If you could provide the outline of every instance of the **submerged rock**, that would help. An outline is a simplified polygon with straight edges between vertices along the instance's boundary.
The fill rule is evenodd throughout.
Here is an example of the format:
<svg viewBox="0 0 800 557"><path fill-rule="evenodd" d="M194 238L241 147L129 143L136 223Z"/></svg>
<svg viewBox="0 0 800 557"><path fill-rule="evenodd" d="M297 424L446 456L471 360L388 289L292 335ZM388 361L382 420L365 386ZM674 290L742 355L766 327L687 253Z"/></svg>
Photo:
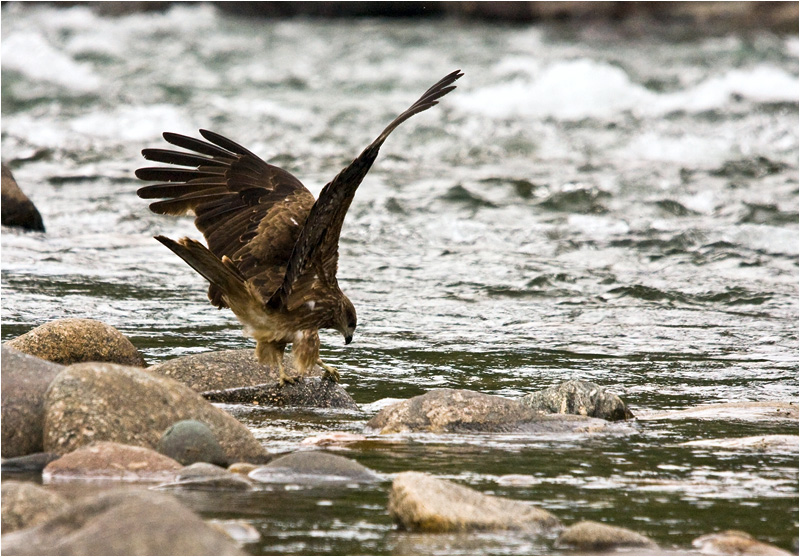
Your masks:
<svg viewBox="0 0 800 557"><path fill-rule="evenodd" d="M647 537L625 528L612 526L589 520L576 523L565 529L560 535L557 542L559 545L570 546L583 550L607 551L615 548L628 547L638 547L655 549L658 545Z"/></svg>
<svg viewBox="0 0 800 557"><path fill-rule="evenodd" d="M358 410L357 404L341 385L332 381L315 377L299 379L293 384L280 385L276 382L266 385L247 387L217 391L209 391L202 393L205 398L211 402L235 404L251 404L276 407L297 407L330 408L353 410Z"/></svg>
<svg viewBox="0 0 800 557"><path fill-rule="evenodd" d="M44 451L42 433L43 427L45 394L51 382L65 367L37 358L3 345L1 353L2 377L0 383L2 394L0 428L2 435L0 449L4 458L21 456Z"/></svg>
<svg viewBox="0 0 800 557"><path fill-rule="evenodd" d="M112 326L92 319L76 319L71 318L55 320L44 324L6 343L10 347L20 351L49 361L66 365L81 362L109 362L139 367L146 366L143 357L128 339Z"/></svg>
<svg viewBox="0 0 800 557"><path fill-rule="evenodd" d="M797 403L792 402L770 401L758 402L745 401L741 402L724 403L701 405L681 410L651 413L638 416L638 420L689 419L736 420L761 421L797 421L799 416Z"/></svg>
<svg viewBox="0 0 800 557"><path fill-rule="evenodd" d="M737 438L706 439L686 442L682 443L683 446L702 447L736 450L747 450L765 452L787 452L796 453L800 451L800 436L794 435L761 435L756 436Z"/></svg>
<svg viewBox="0 0 800 557"><path fill-rule="evenodd" d="M36 472L40 472L51 462L61 457L61 455L53 453L46 453L40 452L18 457L11 458L2 460L2 473L13 473Z"/></svg>
<svg viewBox="0 0 800 557"><path fill-rule="evenodd" d="M320 451L300 451L277 458L266 465L255 469L249 473L249 477L259 482L266 483L302 483L306 484L329 483L370 483L380 481L380 476L352 459Z"/></svg>
<svg viewBox="0 0 800 557"><path fill-rule="evenodd" d="M182 466L176 461L153 450L142 447L126 445L105 441L82 447L52 462L45 467L42 477L45 482L72 480L107 480L151 482L173 480Z"/></svg>
<svg viewBox="0 0 800 557"><path fill-rule="evenodd" d="M183 420L174 424L167 429L159 440L157 447L159 452L172 458L184 465L188 465L198 462L204 462L227 467L228 460L219 442L206 424L195 420Z"/></svg>
<svg viewBox="0 0 800 557"><path fill-rule="evenodd" d="M489 432L508 431L553 432L570 432L603 426L603 422L582 416L545 414L525 406L516 400L467 390L436 389L424 394L383 408L368 422L367 427L379 430L381 434L425 431L438 433L447 432Z"/></svg>
<svg viewBox="0 0 800 557"><path fill-rule="evenodd" d="M252 482L242 475L233 473L226 469L216 465L204 462L198 462L183 468L179 471L177 479L173 482L160 485L160 489L176 488L183 489L226 490L244 491L252 489Z"/></svg>
<svg viewBox="0 0 800 557"><path fill-rule="evenodd" d="M214 406L186 386L167 378L153 375L142 369L107 363L94 362L77 364L67 367L53 382L46 396L44 430L44 447L49 452L66 453L96 441L112 441L124 444L155 448L164 430L179 420L194 419L207 424L222 447L229 461L242 460L262 463L268 458L265 450L244 425L222 410Z"/></svg>
<svg viewBox="0 0 800 557"><path fill-rule="evenodd" d="M2 163L2 175L0 181L0 220L4 226L10 226L19 227L27 230L44 232L45 229L41 215L33 203L19 187L11 171L6 165Z"/></svg>
<svg viewBox="0 0 800 557"><path fill-rule="evenodd" d="M634 415L617 395L608 392L602 387L594 383L577 380L570 380L553 387L529 394L519 399L523 404L536 410L553 413L583 415L613 421L632 419Z"/></svg>
<svg viewBox="0 0 800 557"><path fill-rule="evenodd" d="M205 523L201 518L167 494L127 489L101 493L81 500L39 525L2 536L3 555L244 555L231 538Z"/></svg>
<svg viewBox="0 0 800 557"><path fill-rule="evenodd" d="M43 522L70 506L63 497L30 482L5 481L0 483L0 503L2 507L0 513L2 520L2 533L6 534L19 529L30 527Z"/></svg>
<svg viewBox="0 0 800 557"><path fill-rule="evenodd" d="M773 545L758 541L746 532L732 530L701 536L692 541L693 546L698 548L701 554L710 555L757 555L770 556L789 555L793 554Z"/></svg>
<svg viewBox="0 0 800 557"><path fill-rule="evenodd" d="M171 359L147 368L149 372L169 377L186 385L198 392L217 391L245 387L251 387L278 382L279 378L277 372L257 362L252 349L241 349L200 353ZM284 361L287 371L292 374L294 364L290 354L285 354ZM317 366L313 367L309 376L322 376L322 370Z"/></svg>
<svg viewBox="0 0 800 557"><path fill-rule="evenodd" d="M519 501L482 494L472 489L422 473L414 472L404 472L397 475L393 483L388 505L389 514L399 525L408 530L430 532L460 532L476 530L509 529L526 529L540 531L561 527L559 520L548 512Z"/></svg>

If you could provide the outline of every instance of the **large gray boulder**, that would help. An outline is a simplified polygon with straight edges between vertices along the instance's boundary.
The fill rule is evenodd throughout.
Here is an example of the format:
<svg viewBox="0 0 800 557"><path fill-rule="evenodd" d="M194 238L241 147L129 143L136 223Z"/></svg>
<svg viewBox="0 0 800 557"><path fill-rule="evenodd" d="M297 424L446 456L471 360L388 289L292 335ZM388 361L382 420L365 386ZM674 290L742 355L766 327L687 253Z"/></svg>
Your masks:
<svg viewBox="0 0 800 557"><path fill-rule="evenodd" d="M628 529L604 524L599 522L586 520L576 523L565 529L560 535L557 542L558 545L574 547L586 551L608 551L616 548L635 547L655 549L658 545L647 537Z"/></svg>
<svg viewBox="0 0 800 557"><path fill-rule="evenodd" d="M4 555L244 555L231 538L207 524L198 516L167 494L126 489L93 495L75 503L65 510L39 525L2 535L2 551Z"/></svg>
<svg viewBox="0 0 800 557"><path fill-rule="evenodd" d="M181 467L180 463L151 449L105 441L101 441L75 450L48 464L43 471L43 478L45 482L72 480L102 480L156 482L170 481L176 478Z"/></svg>
<svg viewBox="0 0 800 557"><path fill-rule="evenodd" d="M50 361L66 365L81 362L110 362L144 368L145 362L142 356L129 340L115 328L97 320L69 318L50 321L4 344L19 351Z"/></svg>
<svg viewBox="0 0 800 557"><path fill-rule="evenodd" d="M633 414L622 400L617 395L608 392L602 387L594 383L577 380L570 380L553 387L529 394L519 399L523 404L533 409L551 413L584 415L611 421L625 420L634 418Z"/></svg>
<svg viewBox="0 0 800 557"><path fill-rule="evenodd" d="M307 377L290 384L281 385L276 381L266 385L205 392L202 393L205 398L212 402L234 404L254 404L273 407L294 407L331 408L351 410L359 410L358 406L352 398L341 385L335 382L317 377Z"/></svg>
<svg viewBox="0 0 800 557"><path fill-rule="evenodd" d="M264 483L288 483L311 484L334 483L371 483L380 481L381 477L359 463L346 457L321 451L300 451L282 456L261 467L255 469L248 474L251 479Z"/></svg>
<svg viewBox="0 0 800 557"><path fill-rule="evenodd" d="M190 419L205 423L212 431L225 452L229 461L266 462L268 458L265 450L244 425L222 410L214 406L185 385L167 378L153 375L142 369L107 363L93 362L72 365L65 369L52 383L46 397L44 427L44 450L63 454L97 441L110 441L155 449L163 432L175 422Z"/></svg>
<svg viewBox="0 0 800 557"><path fill-rule="evenodd" d="M403 529L427 532L463 532L477 530L529 530L540 532L560 528L561 524L557 518L548 512L522 502L483 494L473 489L417 472L404 472L396 476L389 498L388 512Z"/></svg>
<svg viewBox="0 0 800 557"><path fill-rule="evenodd" d="M427 432L441 433L446 432L482 432L519 431L549 433L580 431L603 427L604 422L582 416L546 414L524 406L517 400L466 390L436 389L422 395L396 403L383 409L367 423L367 427L378 430L382 433Z"/></svg>
<svg viewBox="0 0 800 557"><path fill-rule="evenodd" d="M1 363L2 375L0 383L2 394L0 429L2 434L0 449L3 458L22 456L43 451L43 429L45 393L53 380L65 367L22 353L3 344L1 352Z"/></svg>
<svg viewBox="0 0 800 557"><path fill-rule="evenodd" d="M33 483L4 480L0 485L1 492L0 497L2 524L2 530L4 534L44 522L68 507L69 505L63 497Z"/></svg>
<svg viewBox="0 0 800 557"><path fill-rule="evenodd" d="M28 230L45 232L45 229L42 218L38 210L32 202L19 187L11 171L6 165L2 163L2 174L0 182L0 219L2 225L18 227Z"/></svg>

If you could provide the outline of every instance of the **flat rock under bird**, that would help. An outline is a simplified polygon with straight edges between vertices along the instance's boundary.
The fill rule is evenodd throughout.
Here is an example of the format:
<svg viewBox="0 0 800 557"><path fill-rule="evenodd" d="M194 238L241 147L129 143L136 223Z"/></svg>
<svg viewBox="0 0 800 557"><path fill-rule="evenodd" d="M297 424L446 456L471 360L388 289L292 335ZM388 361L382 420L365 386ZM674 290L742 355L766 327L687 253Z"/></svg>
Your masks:
<svg viewBox="0 0 800 557"><path fill-rule="evenodd" d="M229 307L244 326L244 333L256 340L256 356L259 362L277 370L281 384L295 381L284 371L283 356L286 345L291 344L295 367L302 377L316 362L324 369L326 377L338 381L338 371L319 360L320 328L334 329L342 334L346 344L350 342L357 324L355 307L339 288L336 276L338 265L338 243L343 221L357 189L378 155L379 149L392 131L408 118L437 104L439 99L456 87L452 84L464 74L458 70L449 74L425 92L419 100L393 120L369 146L321 190L318 200L290 173L266 162L235 142L208 130L199 130L206 141L169 132L162 134L166 142L193 152L145 148L142 152L145 159L188 168L154 167L138 169L136 175L139 179L162 182L138 189L139 198L160 200L149 205L154 213L173 215L195 214L195 224L206 239L209 247L186 237L177 241L161 236L155 237L210 282L208 294L211 303L219 308Z"/></svg>

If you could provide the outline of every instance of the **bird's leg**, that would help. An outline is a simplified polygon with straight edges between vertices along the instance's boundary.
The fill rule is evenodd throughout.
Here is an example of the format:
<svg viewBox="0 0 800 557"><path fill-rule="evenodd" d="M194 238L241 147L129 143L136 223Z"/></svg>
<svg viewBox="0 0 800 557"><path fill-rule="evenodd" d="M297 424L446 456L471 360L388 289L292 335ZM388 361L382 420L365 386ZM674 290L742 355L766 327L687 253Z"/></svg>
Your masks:
<svg viewBox="0 0 800 557"><path fill-rule="evenodd" d="M323 375L323 379L328 379L334 382L338 383L340 380L340 375L336 368L324 363L321 359L317 359L317 363L324 371Z"/></svg>
<svg viewBox="0 0 800 557"><path fill-rule="evenodd" d="M256 349L256 357L259 363L267 365L272 369L277 369L278 373L279 383L282 386L288 383L294 383L296 378L290 376L286 373L283 361L283 355L285 348L285 343L280 343L261 340L257 340Z"/></svg>

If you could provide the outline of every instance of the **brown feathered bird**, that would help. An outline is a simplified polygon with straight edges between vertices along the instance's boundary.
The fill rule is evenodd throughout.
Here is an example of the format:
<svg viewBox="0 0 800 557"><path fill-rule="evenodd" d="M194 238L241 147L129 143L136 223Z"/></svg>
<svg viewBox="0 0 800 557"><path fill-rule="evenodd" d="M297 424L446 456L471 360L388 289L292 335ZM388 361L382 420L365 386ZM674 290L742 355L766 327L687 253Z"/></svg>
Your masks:
<svg viewBox="0 0 800 557"><path fill-rule="evenodd" d="M356 190L377 157L380 148L390 133L408 118L437 104L440 98L456 87L452 84L464 74L457 70L449 74L425 92L420 99L391 122L367 148L322 189L318 200L290 173L266 162L237 143L210 131L199 130L205 141L169 132L162 134L166 142L193 152L145 148L142 152L145 159L189 168L153 167L137 169L136 175L139 179L162 182L138 189L139 198L160 200L151 204L150 209L157 214L180 215L194 212L196 225L206 239L208 247L187 237L177 241L161 236L155 237L210 282L208 293L211 303L219 308L229 307L244 326L244 333L256 340L255 354L258 361L277 369L281 384L296 380L284 370L283 355L286 345L291 343L295 367L302 377L316 363L320 364L328 378L339 381L338 371L320 361L318 329L335 329L342 334L346 344L350 342L357 324L355 307L339 288L336 277L338 262L338 243L343 222Z"/></svg>

